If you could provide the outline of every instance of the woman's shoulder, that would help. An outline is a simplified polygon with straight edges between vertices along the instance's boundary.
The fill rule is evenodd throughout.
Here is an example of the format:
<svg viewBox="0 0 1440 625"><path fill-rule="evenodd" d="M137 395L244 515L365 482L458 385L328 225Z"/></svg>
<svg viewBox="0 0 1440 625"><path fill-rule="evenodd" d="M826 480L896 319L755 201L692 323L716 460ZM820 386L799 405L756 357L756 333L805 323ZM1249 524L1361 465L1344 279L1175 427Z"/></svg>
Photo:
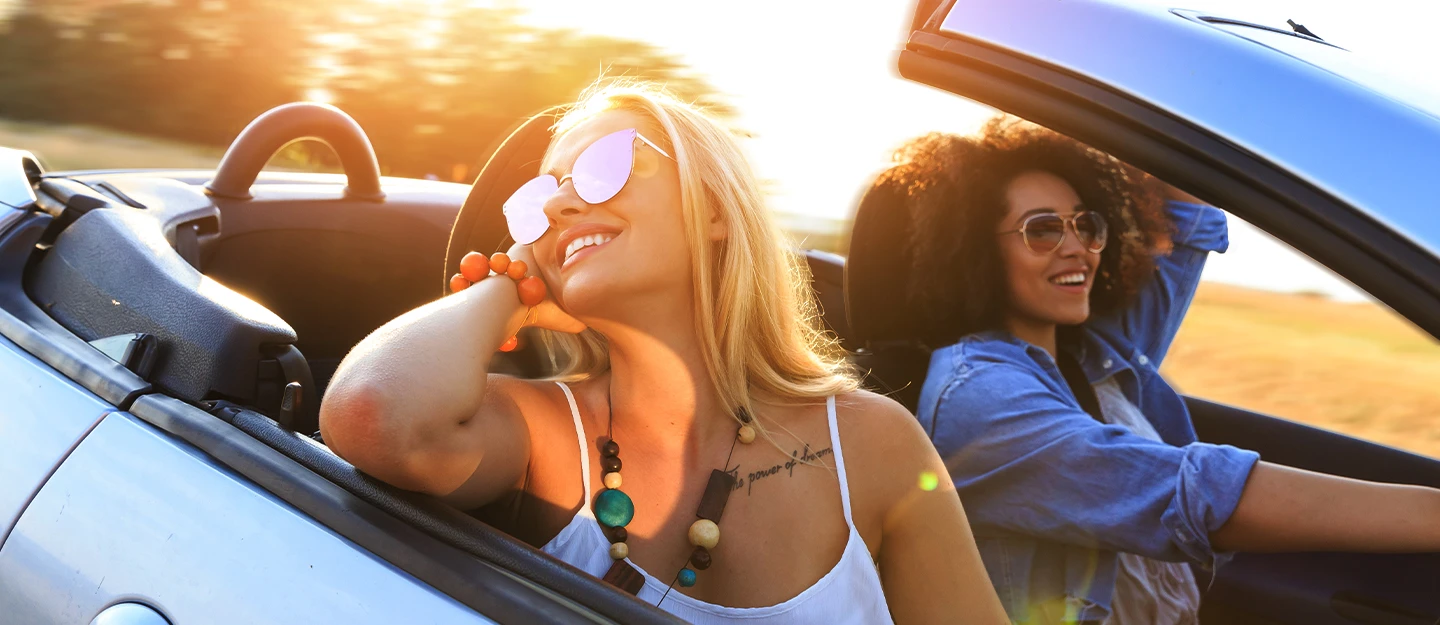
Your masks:
<svg viewBox="0 0 1440 625"><path fill-rule="evenodd" d="M1011 364L1032 361L1031 346L1007 332L999 331L983 331L963 336L956 342L935 350L932 355L932 363L939 361L957 368L975 367L990 364Z"/></svg>
<svg viewBox="0 0 1440 625"><path fill-rule="evenodd" d="M859 389L838 395L835 399L837 420L853 427L863 430L899 427L914 421L913 415L902 405L890 397L864 389Z"/></svg>
<svg viewBox="0 0 1440 625"><path fill-rule="evenodd" d="M837 420L848 484L852 502L852 514L858 530L872 548L880 546L875 540L882 534L887 515L918 487L924 488L928 480L936 484L948 480L944 467L929 437L912 414L895 400L869 391L859 390L836 397Z"/></svg>
<svg viewBox="0 0 1440 625"><path fill-rule="evenodd" d="M504 374L488 374L486 402L502 402L522 412L528 413L537 408L542 408L551 413L557 408L564 408L568 414L568 402L562 386L551 380L521 378Z"/></svg>
<svg viewBox="0 0 1440 625"><path fill-rule="evenodd" d="M912 481L915 473L905 468L913 461L935 452L928 436L910 411L893 399L867 390L857 390L836 397L836 419L848 473L853 476L857 468L868 474L893 472L908 475Z"/></svg>
<svg viewBox="0 0 1440 625"><path fill-rule="evenodd" d="M1022 378L1037 378L1042 371L1040 349L1004 332L983 332L964 336L958 342L934 351L924 386L943 389L951 393L963 388L975 389L997 379Z"/></svg>
<svg viewBox="0 0 1440 625"><path fill-rule="evenodd" d="M524 421L531 437L532 446L537 444L546 446L576 438L575 412L572 408L572 401L579 402L586 389L586 381L559 383L554 380L521 378L500 374L491 374L488 379L485 403L488 409L511 415Z"/></svg>

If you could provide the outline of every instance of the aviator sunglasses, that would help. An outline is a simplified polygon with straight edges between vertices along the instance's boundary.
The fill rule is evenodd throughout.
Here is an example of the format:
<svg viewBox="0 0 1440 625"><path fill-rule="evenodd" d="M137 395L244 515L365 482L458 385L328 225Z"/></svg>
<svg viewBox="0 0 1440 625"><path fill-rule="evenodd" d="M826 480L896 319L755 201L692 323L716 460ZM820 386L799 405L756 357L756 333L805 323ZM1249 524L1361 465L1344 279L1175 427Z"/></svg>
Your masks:
<svg viewBox="0 0 1440 625"><path fill-rule="evenodd" d="M601 204L613 198L621 191L632 175L635 153L640 142L673 161L672 156L632 128L615 132L600 138L584 149L576 159L569 174L557 180L553 175L543 174L525 183L504 203L502 211L506 219L510 235L516 243L528 245L541 238L550 227L549 220L543 209L545 203L568 180L572 181L576 194L589 205Z"/></svg>
<svg viewBox="0 0 1440 625"><path fill-rule="evenodd" d="M1073 230L1083 246L1091 253L1100 253L1106 247L1108 231L1108 227L1102 215L1091 211L1080 211L1066 218L1054 213L1041 213L1026 218L1018 229L1001 232L997 235L1020 233L1027 249L1036 254L1048 254L1058 250L1064 241L1067 229Z"/></svg>

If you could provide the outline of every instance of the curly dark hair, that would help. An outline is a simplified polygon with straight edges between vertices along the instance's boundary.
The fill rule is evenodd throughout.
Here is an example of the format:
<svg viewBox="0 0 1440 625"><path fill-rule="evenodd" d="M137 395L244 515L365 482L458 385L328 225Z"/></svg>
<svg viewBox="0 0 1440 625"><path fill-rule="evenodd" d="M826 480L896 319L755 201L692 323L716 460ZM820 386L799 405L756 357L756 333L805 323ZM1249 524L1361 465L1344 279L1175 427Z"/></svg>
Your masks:
<svg viewBox="0 0 1440 625"><path fill-rule="evenodd" d="M887 186L904 200L910 223L908 304L921 323L920 339L932 346L951 344L971 333L1003 328L1009 301L1004 268L995 232L1007 210L1006 187L1017 175L1030 171L1046 171L1068 182L1088 209L1103 214L1111 229L1091 296L1092 316L1125 307L1154 272L1154 254L1167 252L1171 243L1170 225L1163 212L1163 183L1107 154L1058 133L1012 117L1002 116L989 120L975 137L933 133L913 139L896 151L893 167L881 174L873 186Z"/></svg>

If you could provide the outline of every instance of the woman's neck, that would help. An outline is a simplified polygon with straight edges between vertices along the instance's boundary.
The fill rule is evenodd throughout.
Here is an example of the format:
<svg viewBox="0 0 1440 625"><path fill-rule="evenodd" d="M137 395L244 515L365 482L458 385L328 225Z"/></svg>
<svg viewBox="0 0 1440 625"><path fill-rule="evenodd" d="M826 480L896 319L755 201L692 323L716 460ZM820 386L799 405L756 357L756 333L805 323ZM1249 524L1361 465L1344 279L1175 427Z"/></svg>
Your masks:
<svg viewBox="0 0 1440 625"><path fill-rule="evenodd" d="M1007 322L1007 327L1014 336L1043 349L1054 359L1058 357L1057 349L1057 324L1017 317L1011 317Z"/></svg>
<svg viewBox="0 0 1440 625"><path fill-rule="evenodd" d="M649 314L645 326L606 324L599 329L607 338L610 364L609 401L619 431L632 440L640 439L653 451L695 457L701 450L724 444L734 437L735 423L714 389L689 312L668 317L673 321L666 324L663 315Z"/></svg>

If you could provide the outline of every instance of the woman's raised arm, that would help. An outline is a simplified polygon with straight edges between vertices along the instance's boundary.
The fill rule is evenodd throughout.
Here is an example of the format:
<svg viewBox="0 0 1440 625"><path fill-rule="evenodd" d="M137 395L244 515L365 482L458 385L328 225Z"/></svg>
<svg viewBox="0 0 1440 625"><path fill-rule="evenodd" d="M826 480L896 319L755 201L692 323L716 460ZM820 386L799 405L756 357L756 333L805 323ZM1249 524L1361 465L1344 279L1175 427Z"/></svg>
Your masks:
<svg viewBox="0 0 1440 625"><path fill-rule="evenodd" d="M385 324L354 347L336 371L321 405L320 426L325 441L334 451L368 474L402 488L445 496L464 484L483 461L494 487L477 489L498 494L519 476L528 455L528 435L518 414L498 414L481 410L482 404L498 405L487 400L489 361L504 339L520 328L525 313L512 280L492 278L409 312Z"/></svg>
<svg viewBox="0 0 1440 625"><path fill-rule="evenodd" d="M445 497L451 504L466 509L487 503L521 481L529 456L529 434L521 408L506 389L521 383L489 374L491 360L501 343L526 324L527 308L522 304L516 282L498 274L392 320L361 341L343 360L329 386L319 414L323 438L334 451L365 472L396 486ZM528 324L565 332L580 332L586 327L547 298L528 314ZM529 246L513 245L509 255L531 267L536 266Z"/></svg>

